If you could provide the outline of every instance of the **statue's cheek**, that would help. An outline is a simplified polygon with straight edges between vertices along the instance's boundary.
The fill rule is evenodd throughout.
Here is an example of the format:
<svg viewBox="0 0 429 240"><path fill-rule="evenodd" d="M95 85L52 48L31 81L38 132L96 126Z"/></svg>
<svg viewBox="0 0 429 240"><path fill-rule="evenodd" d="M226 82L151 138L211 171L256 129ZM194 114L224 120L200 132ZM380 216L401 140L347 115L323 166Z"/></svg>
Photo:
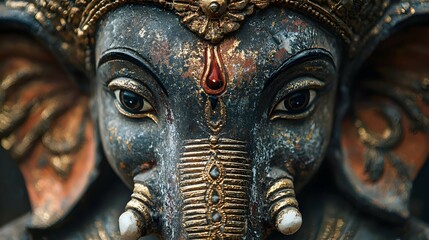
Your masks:
<svg viewBox="0 0 429 240"><path fill-rule="evenodd" d="M102 144L108 160L110 164L123 180L132 186L132 179L135 174L153 169L157 165L155 149L159 138L158 129L158 125L150 119L131 119L120 114L113 104L113 100L106 94L100 93L98 99L99 126Z"/></svg>
<svg viewBox="0 0 429 240"><path fill-rule="evenodd" d="M299 129L285 130L276 136L275 142L273 156L269 164L274 167L285 168L290 174L295 175L296 179L301 178L303 173L307 174L316 169L323 157L327 145L329 133L325 127L315 123L311 123Z"/></svg>
<svg viewBox="0 0 429 240"><path fill-rule="evenodd" d="M333 115L333 102L329 104L323 100L324 104L320 104L315 110L312 115L305 119L294 121L275 120L270 123L269 131L266 135L271 137L266 138L265 146L270 146L268 160L270 167L276 167L287 171L294 176L298 184L310 177L313 172L315 172L323 159L327 149L331 135Z"/></svg>

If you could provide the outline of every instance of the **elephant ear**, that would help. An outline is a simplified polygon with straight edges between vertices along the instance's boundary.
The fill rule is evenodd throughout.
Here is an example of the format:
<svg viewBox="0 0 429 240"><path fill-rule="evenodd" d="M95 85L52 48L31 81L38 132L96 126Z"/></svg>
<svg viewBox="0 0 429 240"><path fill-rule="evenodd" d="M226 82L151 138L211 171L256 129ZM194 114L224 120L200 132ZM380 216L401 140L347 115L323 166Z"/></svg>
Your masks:
<svg viewBox="0 0 429 240"><path fill-rule="evenodd" d="M51 227L66 216L76 204L94 178L96 164L94 127L90 117L88 108L89 96L82 83L78 82L73 74L69 74L49 50L40 44L31 36L7 30L0 33L0 134L1 144L18 164L25 181L32 209L32 218L30 227L40 229Z"/></svg>
<svg viewBox="0 0 429 240"><path fill-rule="evenodd" d="M409 27L395 34L379 44L377 48L359 71L352 87L351 108L341 123L340 144L342 151L341 157L337 157L335 163L339 170L336 175L340 187L352 196L356 203L379 216L389 220L398 221L404 220L410 215L408 207L413 182L429 155L429 27Z"/></svg>

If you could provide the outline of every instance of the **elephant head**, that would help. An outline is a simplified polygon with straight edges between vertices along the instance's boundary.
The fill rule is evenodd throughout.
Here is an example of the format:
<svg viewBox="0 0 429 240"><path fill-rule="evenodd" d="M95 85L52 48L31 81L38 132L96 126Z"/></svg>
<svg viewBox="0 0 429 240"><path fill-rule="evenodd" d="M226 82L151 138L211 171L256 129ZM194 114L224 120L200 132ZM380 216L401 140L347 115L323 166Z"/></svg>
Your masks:
<svg viewBox="0 0 429 240"><path fill-rule="evenodd" d="M326 157L341 189L361 207L381 217L397 220L408 218L407 203L412 182L428 155L428 72L424 64L429 58L426 52L429 45L416 34L429 31L422 26L394 36L393 32L406 23L424 22L429 6L426 2L341 1L334 3L330 1L145 1L10 1L0 7L1 32L0 37L1 116L0 136L4 147L18 160L26 182L33 209L33 228L48 228L65 218L95 179L102 152L114 170L133 192L119 220L119 228L123 239L136 239L152 232L158 232L166 239L261 239L273 228L285 235L291 235L298 231L306 217L301 215L295 193L308 182Z"/></svg>
<svg viewBox="0 0 429 240"><path fill-rule="evenodd" d="M156 8L136 5L117 9L100 22L96 43L97 100L100 131L108 160L122 178L131 186L134 178L135 195L126 208L131 210L121 217L120 223L126 224L126 219L147 224L154 220L149 217L158 209L162 209L161 221L169 239L184 236L188 238L221 238L262 237L264 220L278 221L280 230L290 234L298 229L301 221L293 183L303 184L318 167L326 151L332 126L336 87L338 79L339 50L335 45L336 39L311 22L302 20L295 13L269 8L257 18L249 18L249 25L243 26L237 35L214 46L203 41L181 26L176 17ZM131 20L133 27L116 28L110 24L113 20L123 27ZM134 215L137 209L146 208L141 216ZM138 18L140 14L152 16L142 21ZM162 26L168 26L172 30L164 31ZM144 205L137 205L141 197ZM284 223L286 217L292 222Z"/></svg>

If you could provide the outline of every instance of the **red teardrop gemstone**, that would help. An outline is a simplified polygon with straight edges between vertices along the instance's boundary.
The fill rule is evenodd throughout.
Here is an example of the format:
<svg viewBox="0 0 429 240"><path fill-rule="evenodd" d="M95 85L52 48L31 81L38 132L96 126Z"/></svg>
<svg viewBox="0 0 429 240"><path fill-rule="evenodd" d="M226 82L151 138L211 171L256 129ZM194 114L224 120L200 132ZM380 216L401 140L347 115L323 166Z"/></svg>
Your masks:
<svg viewBox="0 0 429 240"><path fill-rule="evenodd" d="M214 90L218 90L222 88L224 84L224 81L221 74L221 70L215 58L213 58L210 65L210 68L208 76L206 80L206 84L210 89Z"/></svg>

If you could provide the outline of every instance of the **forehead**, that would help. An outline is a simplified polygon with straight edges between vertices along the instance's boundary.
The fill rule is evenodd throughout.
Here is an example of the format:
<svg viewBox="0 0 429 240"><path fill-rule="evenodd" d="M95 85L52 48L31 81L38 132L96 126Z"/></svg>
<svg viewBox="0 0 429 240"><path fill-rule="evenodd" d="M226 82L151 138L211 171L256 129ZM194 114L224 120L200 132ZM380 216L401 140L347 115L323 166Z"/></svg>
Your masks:
<svg viewBox="0 0 429 240"><path fill-rule="evenodd" d="M192 81L198 82L204 70L205 50L210 43L198 37L181 24L180 18L170 11L149 5L126 5L107 14L99 25L96 39L96 62L107 50L126 48L134 51L147 61L161 79L170 78L174 75L182 79L188 78ZM263 81L285 61L296 54L307 49L318 48L324 49L332 55L334 62L338 63L339 48L335 37L328 33L317 23L299 14L286 9L268 8L255 14L244 21L239 30L225 37L218 45L220 54L223 60L230 81L251 82L255 85L263 86Z"/></svg>

